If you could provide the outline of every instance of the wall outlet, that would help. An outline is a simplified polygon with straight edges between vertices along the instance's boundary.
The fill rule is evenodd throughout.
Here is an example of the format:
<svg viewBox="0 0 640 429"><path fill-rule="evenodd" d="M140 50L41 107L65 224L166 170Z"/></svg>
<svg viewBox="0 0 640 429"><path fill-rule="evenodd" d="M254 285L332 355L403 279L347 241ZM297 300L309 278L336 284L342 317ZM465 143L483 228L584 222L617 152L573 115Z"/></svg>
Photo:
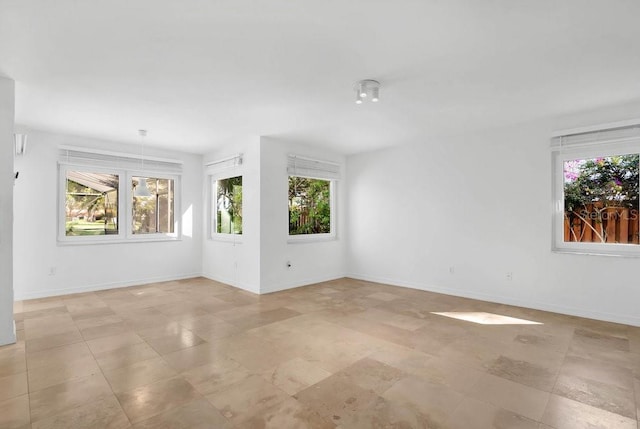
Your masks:
<svg viewBox="0 0 640 429"><path fill-rule="evenodd" d="M455 266L450 266L449 268L449 272L450 274L454 274L455 272Z"/></svg>
<svg viewBox="0 0 640 429"><path fill-rule="evenodd" d="M48 274L49 276L53 276L56 275L57 268L55 267L50 267L49 270Z"/></svg>
<svg viewBox="0 0 640 429"><path fill-rule="evenodd" d="M508 281L512 281L513 279L513 272L507 272L506 274L506 278Z"/></svg>

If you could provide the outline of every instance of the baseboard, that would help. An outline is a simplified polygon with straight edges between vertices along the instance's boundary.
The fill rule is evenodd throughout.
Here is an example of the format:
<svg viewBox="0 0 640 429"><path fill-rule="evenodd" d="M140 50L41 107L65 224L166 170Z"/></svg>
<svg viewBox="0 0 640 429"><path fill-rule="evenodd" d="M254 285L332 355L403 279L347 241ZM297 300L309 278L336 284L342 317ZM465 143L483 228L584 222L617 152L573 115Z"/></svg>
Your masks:
<svg viewBox="0 0 640 429"><path fill-rule="evenodd" d="M237 283L230 279L212 274L206 273L201 273L201 276L208 279L234 287L241 289L245 291L250 292L255 294L259 294L255 287L251 285L242 283Z"/></svg>
<svg viewBox="0 0 640 429"><path fill-rule="evenodd" d="M261 294L265 294L277 292L318 283L330 281L340 279L345 277L344 273L339 275L326 276L311 278L289 283L279 283L275 286L265 286L264 289L261 285Z"/></svg>
<svg viewBox="0 0 640 429"><path fill-rule="evenodd" d="M598 320L640 327L640 316L613 314L557 305L547 303L526 301L515 298L481 293L448 288L403 281L388 278L351 273L346 276L356 279L421 290L468 298L533 309Z"/></svg>
<svg viewBox="0 0 640 429"><path fill-rule="evenodd" d="M160 282L180 280L202 276L200 272L197 273L191 273L174 276L165 276L139 279L130 281L101 283L87 286L67 288L57 289L51 289L21 293L16 291L14 298L17 301L30 299L43 298L55 296L97 291L101 290L142 285L147 284Z"/></svg>

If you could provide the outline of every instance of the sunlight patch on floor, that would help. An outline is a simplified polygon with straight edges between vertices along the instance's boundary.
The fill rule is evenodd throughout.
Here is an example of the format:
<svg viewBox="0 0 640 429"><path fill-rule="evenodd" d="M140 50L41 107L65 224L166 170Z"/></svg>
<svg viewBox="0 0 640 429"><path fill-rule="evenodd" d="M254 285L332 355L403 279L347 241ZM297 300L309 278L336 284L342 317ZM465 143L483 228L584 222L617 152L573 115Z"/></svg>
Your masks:
<svg viewBox="0 0 640 429"><path fill-rule="evenodd" d="M543 323L496 314L481 312L431 312L434 314L466 321L486 325L505 325L509 324L538 325Z"/></svg>

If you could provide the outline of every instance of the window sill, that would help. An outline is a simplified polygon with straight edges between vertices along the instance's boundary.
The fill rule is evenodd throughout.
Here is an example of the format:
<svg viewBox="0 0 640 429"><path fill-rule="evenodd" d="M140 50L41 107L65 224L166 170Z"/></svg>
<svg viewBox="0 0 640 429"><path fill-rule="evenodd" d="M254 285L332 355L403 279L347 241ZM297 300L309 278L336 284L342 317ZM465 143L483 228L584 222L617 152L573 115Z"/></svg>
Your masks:
<svg viewBox="0 0 640 429"><path fill-rule="evenodd" d="M172 237L163 235L163 236L127 238L92 239L58 239L57 244L59 246L105 245L114 244L141 243L159 242L182 241L181 237Z"/></svg>
<svg viewBox="0 0 640 429"><path fill-rule="evenodd" d="M590 256L609 257L626 258L640 258L640 248L627 251L614 250L586 249L560 248L552 248L552 253L563 254L577 255Z"/></svg>
<svg viewBox="0 0 640 429"><path fill-rule="evenodd" d="M294 244L309 243L320 242L337 241L338 239L335 234L303 234L299 235L289 235L287 242L289 244Z"/></svg>
<svg viewBox="0 0 640 429"><path fill-rule="evenodd" d="M209 240L219 242L223 242L233 244L243 244L243 236L240 234L227 234L215 233L209 237Z"/></svg>

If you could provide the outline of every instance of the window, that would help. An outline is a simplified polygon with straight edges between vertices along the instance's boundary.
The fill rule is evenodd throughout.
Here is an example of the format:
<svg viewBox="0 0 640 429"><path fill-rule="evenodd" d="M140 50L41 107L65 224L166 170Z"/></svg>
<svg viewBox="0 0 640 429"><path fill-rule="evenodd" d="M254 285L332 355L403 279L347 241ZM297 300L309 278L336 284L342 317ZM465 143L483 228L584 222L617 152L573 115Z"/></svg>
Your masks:
<svg viewBox="0 0 640 429"><path fill-rule="evenodd" d="M90 243L115 242L167 239L176 239L179 226L174 213L178 203L176 192L179 182L180 162L156 158L145 158L145 170L162 171L166 172L150 175L141 174L141 161L134 155L122 154L71 147L62 147L58 159L60 178L60 211L58 241L62 243Z"/></svg>
<svg viewBox="0 0 640 429"><path fill-rule="evenodd" d="M214 224L213 231L218 234L242 234L242 176L238 176L215 180L215 196L214 201L215 209Z"/></svg>
<svg viewBox="0 0 640 429"><path fill-rule="evenodd" d="M289 176L289 235L314 234L327 234L331 233L331 182L328 180L307 178L295 176Z"/></svg>
<svg viewBox="0 0 640 429"><path fill-rule="evenodd" d="M132 234L174 233L174 180L170 179L142 177L133 177L132 183L133 197L133 201ZM140 185L141 180L145 181L149 196L144 196L136 195L136 191Z"/></svg>
<svg viewBox="0 0 640 429"><path fill-rule="evenodd" d="M640 126L625 126L594 132L587 132L558 137L554 142L555 194L557 208L554 218L554 249L561 251L618 255L640 255L639 177L640 165Z"/></svg>
<svg viewBox="0 0 640 429"><path fill-rule="evenodd" d="M86 172L84 171L70 170L66 172L65 201L65 236L90 236L114 234L118 234L118 226L119 176L115 174Z"/></svg>
<svg viewBox="0 0 640 429"><path fill-rule="evenodd" d="M336 238L335 217L336 208L335 201L336 180L340 178L340 165L333 162L312 159L294 155L288 155L287 165L288 181L288 223L289 239L293 242L319 238Z"/></svg>

